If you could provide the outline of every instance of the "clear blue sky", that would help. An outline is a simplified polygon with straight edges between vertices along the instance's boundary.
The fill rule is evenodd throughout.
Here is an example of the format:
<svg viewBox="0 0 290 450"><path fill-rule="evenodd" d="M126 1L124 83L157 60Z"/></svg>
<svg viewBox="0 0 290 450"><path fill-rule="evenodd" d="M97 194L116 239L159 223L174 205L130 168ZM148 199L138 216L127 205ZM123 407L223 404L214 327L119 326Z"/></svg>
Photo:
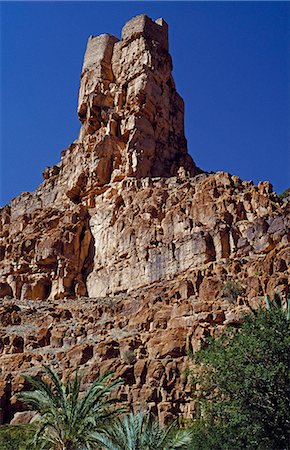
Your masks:
<svg viewBox="0 0 290 450"><path fill-rule="evenodd" d="M34 190L41 181L44 167L59 162L60 154L77 136L80 125L76 113L79 79L87 39L90 34L110 33L120 37L121 29L125 22L135 15L145 13L154 19L163 16L170 26L170 49L173 59L175 80L178 90L185 100L186 110L186 132L189 150L196 163L202 168L209 171L225 170L246 180L271 180L277 193L290 186L290 3L282 2L75 2L5 2L1 4L2 48L1 73L2 77L1 96L2 111L1 130L1 205L6 203L21 192Z"/></svg>

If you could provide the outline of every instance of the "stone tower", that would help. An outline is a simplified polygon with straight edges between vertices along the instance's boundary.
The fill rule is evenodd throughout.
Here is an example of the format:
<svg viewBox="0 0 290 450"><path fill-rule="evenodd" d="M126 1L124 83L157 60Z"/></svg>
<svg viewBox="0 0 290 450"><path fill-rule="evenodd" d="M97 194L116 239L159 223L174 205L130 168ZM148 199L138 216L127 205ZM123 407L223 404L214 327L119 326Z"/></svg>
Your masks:
<svg viewBox="0 0 290 450"><path fill-rule="evenodd" d="M163 19L153 21L145 15L140 15L129 21L123 28L121 40L107 34L89 38L83 65L79 98L78 114L83 125L78 139L95 154L95 171L100 185L129 176L139 178L160 176L165 177L176 175L179 169L183 168L190 176L198 172L191 158L187 153L187 145L184 133L184 107L183 100L176 91L172 75L172 61L168 51L168 25Z"/></svg>

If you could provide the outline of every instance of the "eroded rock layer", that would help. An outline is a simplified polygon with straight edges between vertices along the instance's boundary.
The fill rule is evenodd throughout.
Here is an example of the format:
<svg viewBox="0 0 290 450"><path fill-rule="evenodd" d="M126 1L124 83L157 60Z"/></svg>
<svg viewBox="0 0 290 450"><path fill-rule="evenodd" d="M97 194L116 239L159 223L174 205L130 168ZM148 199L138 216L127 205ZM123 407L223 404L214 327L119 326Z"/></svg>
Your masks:
<svg viewBox="0 0 290 450"><path fill-rule="evenodd" d="M89 381L101 371L112 369L126 380L119 393L123 401L136 407L145 403L166 422L175 414L190 417L194 408L187 375L189 363L188 352L195 351L207 337L229 323L239 323L243 311L256 307L266 293L270 295L277 291L285 298L288 292L290 252L289 247L289 202L280 200L266 181L257 186L223 172L207 174L198 169L188 154L183 124L184 112L183 101L176 91L171 73L172 64L168 49L168 25L160 18L155 22L143 15L130 20L123 29L121 41L109 34L89 38L82 71L78 111L82 125L78 139L63 152L60 163L44 170L44 181L35 192L22 194L0 211L0 308L1 396L2 420L9 421L20 408L14 394L24 386L19 374L25 370L37 372L42 364L46 363L65 373L80 365Z"/></svg>

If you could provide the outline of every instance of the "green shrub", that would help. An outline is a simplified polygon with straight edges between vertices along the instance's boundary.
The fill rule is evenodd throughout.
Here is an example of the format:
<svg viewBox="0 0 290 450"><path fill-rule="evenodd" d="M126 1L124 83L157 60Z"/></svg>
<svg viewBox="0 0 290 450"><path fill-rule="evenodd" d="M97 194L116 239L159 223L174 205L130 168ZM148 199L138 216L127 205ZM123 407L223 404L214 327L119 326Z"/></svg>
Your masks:
<svg viewBox="0 0 290 450"><path fill-rule="evenodd" d="M0 428L0 450L32 450L33 448L31 441L35 432L35 426L31 425L2 425Z"/></svg>
<svg viewBox="0 0 290 450"><path fill-rule="evenodd" d="M137 359L136 358L135 352L132 350L128 350L124 352L123 358L126 363L127 364L131 365L135 363Z"/></svg>
<svg viewBox="0 0 290 450"><path fill-rule="evenodd" d="M244 294L244 289L238 281L230 280L229 280L225 282L225 283L222 290L223 297L224 297L230 302L235 302L239 296Z"/></svg>
<svg viewBox="0 0 290 450"><path fill-rule="evenodd" d="M285 312L286 318L289 322L290 320L290 296L287 297L285 310L283 308L283 301L281 296L279 293L275 293L272 300L270 298L267 294L265 297L265 305L268 310L275 309L275 308L282 311L280 312Z"/></svg>
<svg viewBox="0 0 290 450"><path fill-rule="evenodd" d="M208 347L198 352L194 357L199 369L198 377L201 388L197 401L200 406L199 421L195 422L196 438L211 443L207 448L221 449L282 450L290 450L290 323L287 319L287 314L284 309L276 308L264 309L260 307L258 311L245 317L242 325L239 330L227 329L220 338L209 340ZM205 449L204 444L200 444L196 449Z"/></svg>
<svg viewBox="0 0 290 450"><path fill-rule="evenodd" d="M284 191L277 196L281 199L288 198L286 197L290 196L290 188L288 188Z"/></svg>

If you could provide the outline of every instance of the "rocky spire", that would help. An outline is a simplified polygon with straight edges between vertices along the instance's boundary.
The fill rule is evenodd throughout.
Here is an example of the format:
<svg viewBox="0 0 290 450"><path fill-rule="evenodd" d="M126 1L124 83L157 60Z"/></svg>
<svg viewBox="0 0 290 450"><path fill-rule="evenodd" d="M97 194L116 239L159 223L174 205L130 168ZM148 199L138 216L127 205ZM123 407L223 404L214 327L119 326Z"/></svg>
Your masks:
<svg viewBox="0 0 290 450"><path fill-rule="evenodd" d="M176 91L172 75L172 62L168 50L168 27L163 19L153 21L145 15L140 15L129 21L122 30L122 40L107 34L89 38L83 64L79 96L78 113L82 126L77 140L61 153L61 162L44 170L44 180L34 193L26 192L12 200L11 204L3 209L0 215L0 296L11 295L18 298L58 298L95 292L95 287L87 288L95 283L93 275L88 281L89 274L93 271L94 259L93 239L90 222L96 207L100 215L101 210L98 204L103 203L102 194L107 191L112 193L130 184L147 183L149 177L164 177L194 175L199 172L188 153L184 130L184 108L183 101ZM100 218L101 229L106 231L106 225L115 223L115 211L114 218ZM111 214L114 208L110 205L106 213ZM114 197L113 203L118 209L118 201Z"/></svg>
<svg viewBox="0 0 290 450"><path fill-rule="evenodd" d="M96 183L102 184L122 179L127 176L139 178L148 177L167 177L175 175L181 170L193 176L198 171L187 151L187 145L184 133L184 106L182 98L176 91L172 75L172 61L168 51L168 25L163 19L153 21L145 15L140 15L129 21L123 28L121 40L107 34L89 38L83 64L79 97L78 114L83 125L78 139L95 154L95 165Z"/></svg>

